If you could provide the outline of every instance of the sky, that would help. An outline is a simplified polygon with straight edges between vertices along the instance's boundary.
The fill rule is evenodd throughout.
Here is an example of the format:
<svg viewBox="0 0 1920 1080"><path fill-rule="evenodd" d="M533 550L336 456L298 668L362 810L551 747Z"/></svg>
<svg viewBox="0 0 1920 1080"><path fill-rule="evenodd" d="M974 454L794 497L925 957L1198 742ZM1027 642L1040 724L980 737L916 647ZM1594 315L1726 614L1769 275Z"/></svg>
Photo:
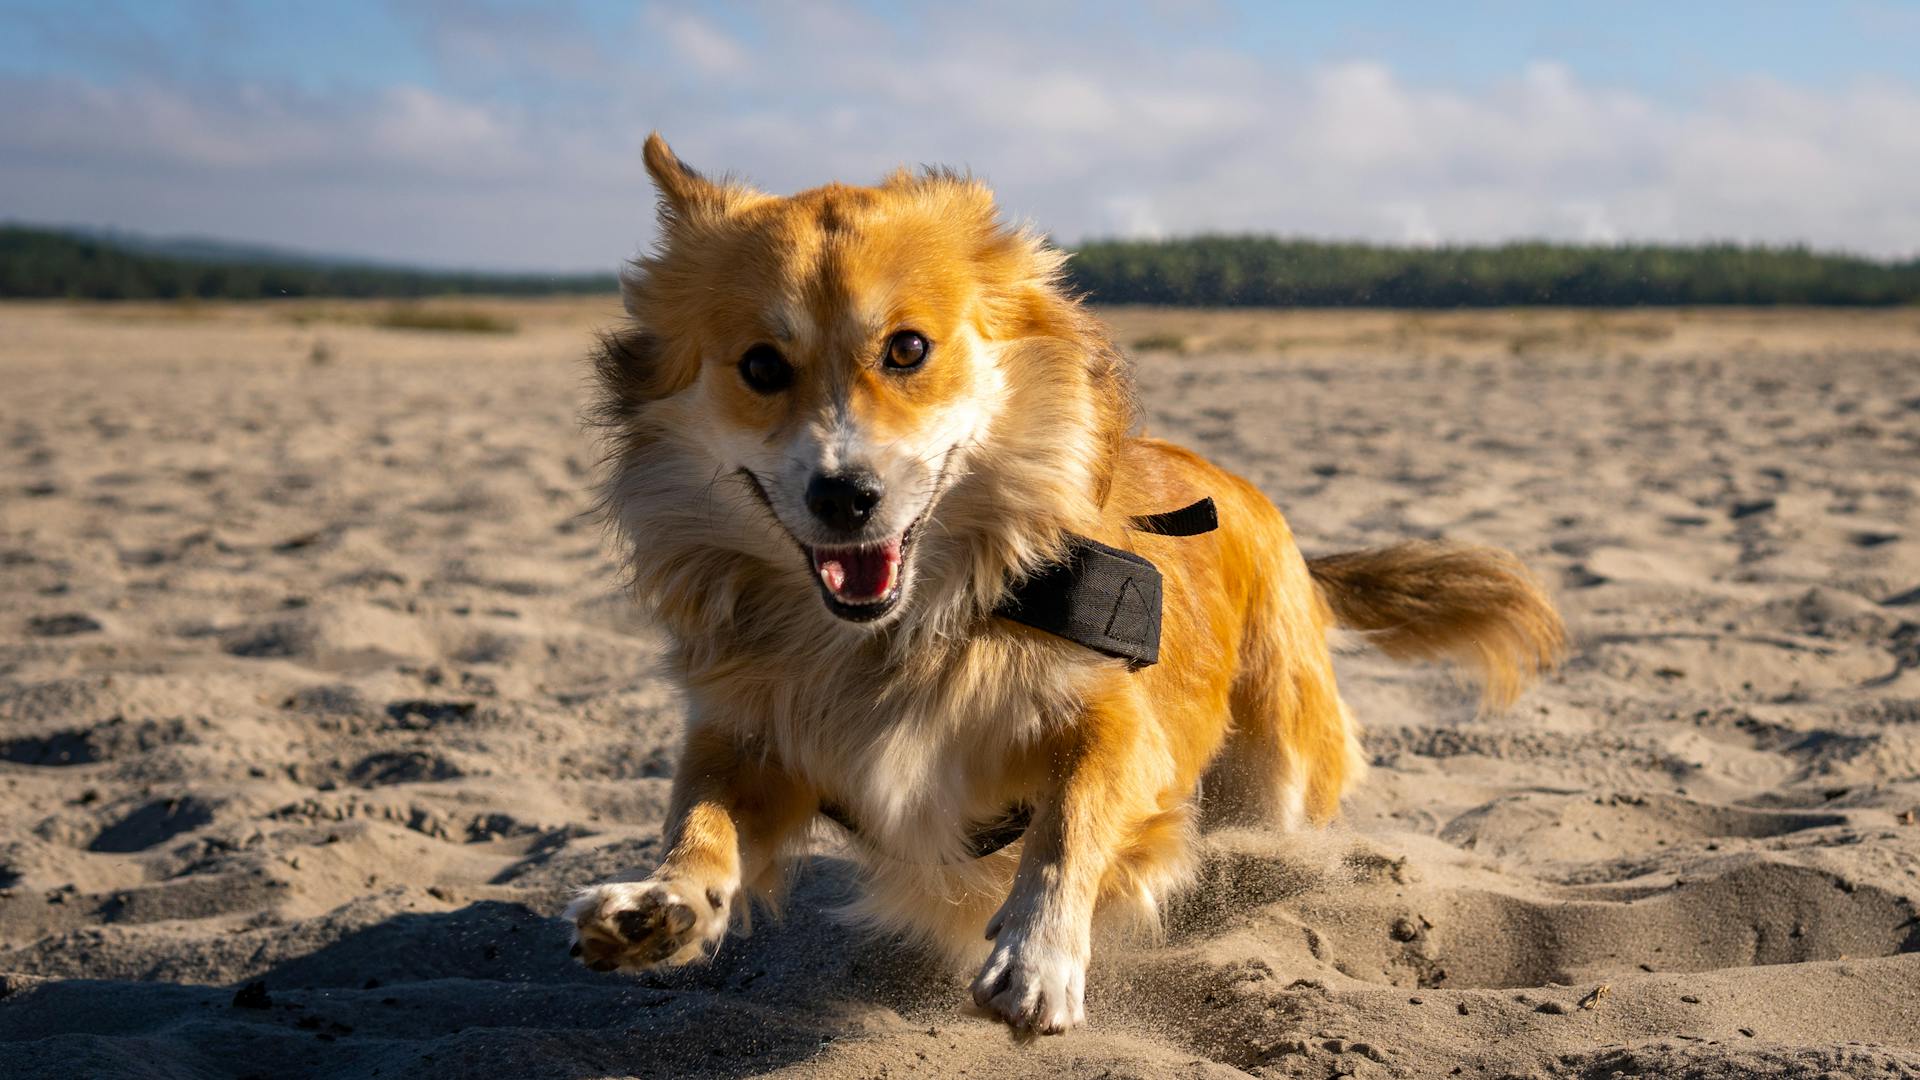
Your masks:
<svg viewBox="0 0 1920 1080"><path fill-rule="evenodd" d="M1064 241L1236 231L1416 244L1513 240L1787 242L1902 259L1920 254L1920 0L1813 3L1266 2L712 4L402 0L0 1L0 219L254 242L420 265L542 271L609 271L652 241L652 202L638 147L657 128L687 163L783 193L832 180L872 182L900 163L961 166L991 183L1007 213Z"/></svg>

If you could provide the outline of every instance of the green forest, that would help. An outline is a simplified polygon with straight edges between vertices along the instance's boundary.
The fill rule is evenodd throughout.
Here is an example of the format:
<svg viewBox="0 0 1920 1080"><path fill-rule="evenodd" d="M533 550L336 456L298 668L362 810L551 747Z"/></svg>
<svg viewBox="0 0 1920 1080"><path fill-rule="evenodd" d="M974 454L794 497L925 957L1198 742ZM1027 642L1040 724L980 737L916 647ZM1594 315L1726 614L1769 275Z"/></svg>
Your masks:
<svg viewBox="0 0 1920 1080"><path fill-rule="evenodd" d="M1533 305L1588 306L1702 305L1894 305L1920 302L1920 258L1896 263L1789 247L1547 244L1411 248L1245 236L1206 236L1159 241L1099 240L1080 245L1068 267L1073 286L1097 303L1227 307L1372 307L1443 308ZM18 226L0 226L0 298L237 299L285 297L420 297L461 294L526 295L605 292L614 289L613 274L560 276L449 272L288 259L186 257L131 249L97 237Z"/></svg>
<svg viewBox="0 0 1920 1080"><path fill-rule="evenodd" d="M1164 241L1100 241L1080 246L1068 268L1076 287L1102 302L1191 306L1460 308L1529 305L1590 306L1693 305L1890 305L1920 302L1920 259L1894 264L1853 256L1818 253L1795 247L1508 244L1492 246L1413 248L1293 240L1253 236L1208 236Z"/></svg>

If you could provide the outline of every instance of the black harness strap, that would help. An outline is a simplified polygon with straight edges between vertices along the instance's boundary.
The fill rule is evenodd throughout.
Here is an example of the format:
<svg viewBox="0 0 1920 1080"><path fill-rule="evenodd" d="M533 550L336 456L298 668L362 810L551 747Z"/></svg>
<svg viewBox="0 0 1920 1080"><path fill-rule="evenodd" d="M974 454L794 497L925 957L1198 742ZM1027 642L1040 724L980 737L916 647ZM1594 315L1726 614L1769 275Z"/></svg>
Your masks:
<svg viewBox="0 0 1920 1080"><path fill-rule="evenodd" d="M1130 667L1144 667L1158 661L1162 605L1162 577L1157 567L1144 557L1077 535L1069 535L1065 556L1016 584L993 614L1047 632L1128 662ZM1134 530L1172 536L1194 536L1218 528L1217 511L1210 497L1176 510L1132 518Z"/></svg>
<svg viewBox="0 0 1920 1080"><path fill-rule="evenodd" d="M983 858L1005 848L1023 835L1031 821L1031 808L1024 803L1011 806L998 818L991 821L972 824L967 833L967 856L970 860ZM818 812L856 838L860 837L858 826L850 811L841 804L831 801L822 801Z"/></svg>
<svg viewBox="0 0 1920 1080"><path fill-rule="evenodd" d="M1147 559L1082 536L1070 536L1064 559L1045 567L1018 583L993 614L1048 632L1139 667L1158 662L1162 585L1160 571Z"/></svg>

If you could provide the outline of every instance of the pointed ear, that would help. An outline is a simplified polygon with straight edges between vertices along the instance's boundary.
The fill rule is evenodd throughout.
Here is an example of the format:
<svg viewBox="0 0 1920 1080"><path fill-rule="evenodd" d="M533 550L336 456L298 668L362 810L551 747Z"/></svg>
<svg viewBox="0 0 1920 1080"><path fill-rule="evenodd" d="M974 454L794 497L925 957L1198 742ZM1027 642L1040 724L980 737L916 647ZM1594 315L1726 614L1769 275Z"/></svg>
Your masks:
<svg viewBox="0 0 1920 1080"><path fill-rule="evenodd" d="M727 190L681 162L658 132L652 132L646 140L643 152L644 165L660 193L660 214L664 225L671 226L678 221L724 211L727 200Z"/></svg>

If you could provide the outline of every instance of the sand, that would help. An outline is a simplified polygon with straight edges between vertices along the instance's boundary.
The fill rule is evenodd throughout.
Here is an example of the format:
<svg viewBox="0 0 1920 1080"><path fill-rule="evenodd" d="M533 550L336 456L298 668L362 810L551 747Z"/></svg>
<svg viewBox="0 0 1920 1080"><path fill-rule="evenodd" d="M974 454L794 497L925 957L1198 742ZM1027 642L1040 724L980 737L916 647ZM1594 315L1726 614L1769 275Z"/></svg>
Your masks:
<svg viewBox="0 0 1920 1080"><path fill-rule="evenodd" d="M1327 314L1114 312L1119 339L1138 348L1147 423L1250 476L1284 507L1309 552L1440 535L1510 546L1556 591L1576 638L1566 667L1508 713L1484 718L1446 672L1346 654L1341 673L1374 766L1340 826L1317 835L1211 835L1201 882L1174 912L1164 941L1104 943L1091 973L1088 1029L1027 1044L961 1009L965 979L894 943L859 939L824 912L847 887L846 863L826 843L802 872L789 910L699 969L641 977L595 976L573 965L555 914L570 889L655 860L680 708L659 674L657 639L622 597L586 492L596 451L578 423L585 333L615 310L601 300L488 305L519 321L510 335L380 329L362 305L0 307L0 1076L1066 1076L1920 1076L1920 312Z"/></svg>

